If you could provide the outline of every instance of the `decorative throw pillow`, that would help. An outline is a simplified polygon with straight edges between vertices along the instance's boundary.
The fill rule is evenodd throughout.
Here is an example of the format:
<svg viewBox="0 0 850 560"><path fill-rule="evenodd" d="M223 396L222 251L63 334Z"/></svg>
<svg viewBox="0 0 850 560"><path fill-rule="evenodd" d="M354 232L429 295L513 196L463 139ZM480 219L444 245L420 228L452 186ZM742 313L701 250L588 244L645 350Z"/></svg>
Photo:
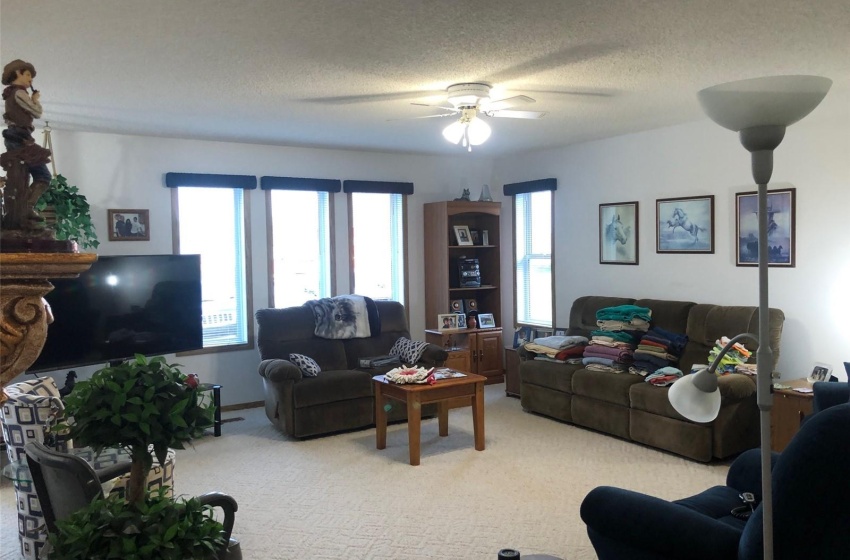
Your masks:
<svg viewBox="0 0 850 560"><path fill-rule="evenodd" d="M388 354L399 356L404 363L409 364L414 364L418 362L429 343L421 341L413 341L405 337L400 337L395 343Z"/></svg>
<svg viewBox="0 0 850 560"><path fill-rule="evenodd" d="M316 361L309 357L304 355L293 353L289 355L289 361L301 369L302 375L305 377L315 377L322 371Z"/></svg>

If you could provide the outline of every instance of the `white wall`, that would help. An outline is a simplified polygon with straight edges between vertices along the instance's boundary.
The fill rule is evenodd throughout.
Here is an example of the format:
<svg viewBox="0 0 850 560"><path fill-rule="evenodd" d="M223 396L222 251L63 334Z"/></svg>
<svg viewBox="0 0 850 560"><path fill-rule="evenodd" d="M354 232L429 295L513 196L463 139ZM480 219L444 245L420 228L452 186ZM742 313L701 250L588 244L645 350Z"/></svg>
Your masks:
<svg viewBox="0 0 850 560"><path fill-rule="evenodd" d="M54 131L53 138L57 169L88 198L101 245L96 252L103 255L172 253L171 191L164 186L164 174L169 171L184 172L285 176L414 182L415 194L408 199L410 300L407 304L412 336L424 339L424 284L422 231L423 203L456 198L465 185L477 197L483 184L489 182L493 161L485 158L419 156L198 141L90 133ZM204 381L223 384L222 399L224 405L263 400L262 383L257 371L260 355L254 350L210 353L198 356L167 356L168 361L183 364L186 372L196 371ZM264 194L258 189L250 193L254 311L268 306L267 254ZM107 212L108 208L141 208L150 210L150 242L108 242ZM337 293L349 293L346 195L335 195ZM76 369L82 378L90 376L96 366ZM53 373L61 387L65 371Z"/></svg>
<svg viewBox="0 0 850 560"><path fill-rule="evenodd" d="M738 142L737 135L706 120L554 150L505 158L495 164L494 185L550 177L559 179L555 200L556 325L567 325L572 301L581 295L603 295L681 300L730 305L758 305L757 269L735 266L735 192L754 191L748 153ZM815 361L831 364L837 377L846 378L841 362L850 360L850 231L847 226L850 203L850 122L846 107L828 97L822 106L804 120L790 127L782 144L776 149L774 173L770 188L796 187L796 268L770 268L770 306L782 309L786 315L778 369L784 380L807 376ZM655 249L655 199L660 198L715 194L715 253L711 255L656 254ZM639 200L639 266L600 265L598 261L598 204ZM512 316L511 288L503 285L503 317ZM505 260L503 277L511 280L510 263Z"/></svg>

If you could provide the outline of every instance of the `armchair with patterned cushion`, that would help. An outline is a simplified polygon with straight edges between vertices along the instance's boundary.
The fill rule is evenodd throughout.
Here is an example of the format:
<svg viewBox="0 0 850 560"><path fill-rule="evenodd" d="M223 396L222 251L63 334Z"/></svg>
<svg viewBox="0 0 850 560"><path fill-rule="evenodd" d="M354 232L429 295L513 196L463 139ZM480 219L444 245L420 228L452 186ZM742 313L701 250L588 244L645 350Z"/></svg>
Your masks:
<svg viewBox="0 0 850 560"><path fill-rule="evenodd" d="M588 534L600 560L757 560L763 558L762 505L758 505L747 518L739 518L731 512L737 508L736 514L744 517L749 509L740 497L745 491L754 494L758 504L761 497L760 450L754 449L742 453L731 465L725 486L716 486L689 498L672 502L624 489L602 486L591 491L581 504L581 516L587 525ZM850 524L850 486L846 482L844 474L850 461L850 403L844 403L812 415L781 454L773 454L771 483L773 500L774 560L797 560L808 558L822 560L845 559L850 549L850 532L845 530Z"/></svg>
<svg viewBox="0 0 850 560"><path fill-rule="evenodd" d="M116 464L120 459L116 450L108 450L96 457L90 449L73 450L73 443L64 435L53 428L63 416L64 408L57 385L52 377L43 377L8 385L4 389L8 398L0 408L0 421L7 446L7 455L15 474L13 480L17 501L19 536L22 556L28 560L35 560L45 540L42 511L26 463L25 446L31 443L40 443L55 451L64 452L74 451L76 455L91 463L95 470ZM148 488L153 489L166 485L172 494L175 453L170 449L165 465L154 464L148 477ZM112 482L110 492L123 496L130 475L123 475Z"/></svg>

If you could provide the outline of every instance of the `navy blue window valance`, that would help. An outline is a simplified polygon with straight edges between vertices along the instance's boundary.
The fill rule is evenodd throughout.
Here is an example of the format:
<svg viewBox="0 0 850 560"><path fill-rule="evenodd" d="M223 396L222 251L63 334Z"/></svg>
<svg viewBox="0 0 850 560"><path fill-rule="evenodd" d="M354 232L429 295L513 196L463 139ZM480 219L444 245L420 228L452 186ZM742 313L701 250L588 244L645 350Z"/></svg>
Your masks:
<svg viewBox="0 0 850 560"><path fill-rule="evenodd" d="M307 178L291 177L265 176L260 178L260 188L263 190L284 190L313 191L335 193L340 192L342 183L340 180L330 179Z"/></svg>
<svg viewBox="0 0 850 560"><path fill-rule="evenodd" d="M257 179L255 176L243 175L207 174L197 173L188 173L168 172L166 175L166 186L170 188L189 187L220 187L225 188L256 189L257 185Z"/></svg>
<svg viewBox="0 0 850 560"><path fill-rule="evenodd" d="M557 190L557 179L553 178L547 178L549 179L544 179L515 183L504 185L504 195L509 196L533 192L544 191L553 191Z"/></svg>
<svg viewBox="0 0 850 560"><path fill-rule="evenodd" d="M394 182L374 181L344 180L343 187L344 192L349 193L359 192L360 193L374 193L411 195L414 191L414 184L411 182Z"/></svg>

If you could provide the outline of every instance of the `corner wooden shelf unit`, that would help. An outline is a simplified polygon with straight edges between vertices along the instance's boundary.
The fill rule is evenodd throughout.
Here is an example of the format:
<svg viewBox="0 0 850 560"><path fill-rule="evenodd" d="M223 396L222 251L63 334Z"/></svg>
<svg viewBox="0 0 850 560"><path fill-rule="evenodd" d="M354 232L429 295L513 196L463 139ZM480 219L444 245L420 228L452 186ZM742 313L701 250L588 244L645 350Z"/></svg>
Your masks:
<svg viewBox="0 0 850 560"><path fill-rule="evenodd" d="M450 353L450 360L458 360L456 368L486 376L489 384L503 381L503 362L501 301L500 222L501 202L443 201L424 204L424 230L426 338L431 342L445 346L447 331L438 331L437 315L451 312L450 300L476 300L478 313L492 313L497 329L461 329L453 331L461 349ZM457 261L462 258L478 258L481 285L477 287L460 287ZM457 245L453 226L464 225L488 234L488 245ZM469 363L467 370L459 366Z"/></svg>

